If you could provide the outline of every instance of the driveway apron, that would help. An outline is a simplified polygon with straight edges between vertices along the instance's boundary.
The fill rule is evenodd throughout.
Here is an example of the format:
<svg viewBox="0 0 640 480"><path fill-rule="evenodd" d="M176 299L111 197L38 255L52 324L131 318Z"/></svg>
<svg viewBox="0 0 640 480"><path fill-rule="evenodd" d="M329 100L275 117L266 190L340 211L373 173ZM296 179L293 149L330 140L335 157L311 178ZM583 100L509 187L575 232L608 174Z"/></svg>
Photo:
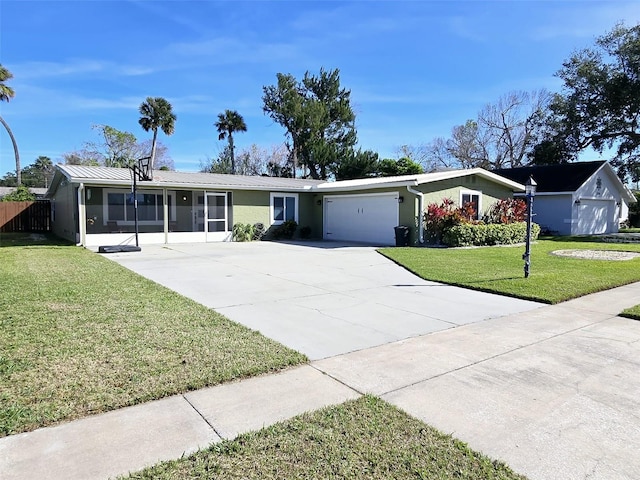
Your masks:
<svg viewBox="0 0 640 480"><path fill-rule="evenodd" d="M227 317L305 354L312 360L325 358L505 315L532 310L541 307L538 303L473 291L423 280L377 253L374 247L325 242L293 244L268 242L223 243L146 246L139 252L108 255L111 259L148 278L216 310Z"/></svg>

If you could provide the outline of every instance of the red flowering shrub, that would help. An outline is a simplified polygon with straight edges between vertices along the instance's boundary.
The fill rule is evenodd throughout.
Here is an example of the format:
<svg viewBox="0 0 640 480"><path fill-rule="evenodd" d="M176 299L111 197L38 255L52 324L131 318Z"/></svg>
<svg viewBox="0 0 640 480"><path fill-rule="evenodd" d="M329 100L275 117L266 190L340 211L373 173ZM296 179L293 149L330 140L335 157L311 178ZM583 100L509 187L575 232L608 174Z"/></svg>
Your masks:
<svg viewBox="0 0 640 480"><path fill-rule="evenodd" d="M508 198L497 201L487 213L485 219L487 223L502 224L507 224L525 221L527 212L527 206L525 201L521 199Z"/></svg>
<svg viewBox="0 0 640 480"><path fill-rule="evenodd" d="M431 242L439 244L442 242L443 234L454 226L472 222L476 215L475 210L470 202L461 207L456 207L452 199L444 198L440 204L432 203L428 205L424 213L424 222L425 230Z"/></svg>
<svg viewBox="0 0 640 480"><path fill-rule="evenodd" d="M431 243L444 244L452 246L510 244L522 241L526 225L527 206L525 200L509 198L497 201L484 216L483 221L476 221L476 212L473 203L466 203L461 207L456 207L452 199L444 198L440 204L433 203L428 205L423 217L426 236ZM536 239L537 234L531 236ZM534 229L539 227L534 224Z"/></svg>

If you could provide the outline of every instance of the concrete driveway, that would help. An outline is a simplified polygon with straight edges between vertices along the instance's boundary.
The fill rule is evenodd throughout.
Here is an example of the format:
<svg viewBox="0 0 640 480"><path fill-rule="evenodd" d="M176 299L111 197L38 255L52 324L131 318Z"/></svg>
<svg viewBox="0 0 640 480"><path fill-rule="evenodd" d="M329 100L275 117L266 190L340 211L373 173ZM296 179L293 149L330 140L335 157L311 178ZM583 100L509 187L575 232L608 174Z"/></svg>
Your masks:
<svg viewBox="0 0 640 480"><path fill-rule="evenodd" d="M537 303L472 291L422 280L379 254L371 247L325 242L292 244L267 242L223 243L145 246L140 253L110 254L109 258L142 275L218 311L228 317L305 354L313 360L334 356L497 317L532 310L542 306Z"/></svg>

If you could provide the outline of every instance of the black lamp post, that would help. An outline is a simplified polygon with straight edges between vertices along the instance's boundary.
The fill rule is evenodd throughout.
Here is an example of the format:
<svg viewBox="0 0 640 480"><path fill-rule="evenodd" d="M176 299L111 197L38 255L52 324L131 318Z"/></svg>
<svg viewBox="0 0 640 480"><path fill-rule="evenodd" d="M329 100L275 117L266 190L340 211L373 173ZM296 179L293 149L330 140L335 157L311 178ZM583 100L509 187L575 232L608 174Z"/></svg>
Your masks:
<svg viewBox="0 0 640 480"><path fill-rule="evenodd" d="M525 193L527 200L527 222L525 246L525 252L523 255L523 260L525 261L524 268L524 274L525 278L529 278L530 264L530 246L531 238L532 216L532 209L533 201L536 191L537 184L531 175L525 184Z"/></svg>
<svg viewBox="0 0 640 480"><path fill-rule="evenodd" d="M135 239L136 247L139 247L138 234L138 212L137 189L137 180L144 181L151 179L150 172L150 164L151 156L138 159L137 163L129 167L132 171L133 177L133 189L134 211Z"/></svg>

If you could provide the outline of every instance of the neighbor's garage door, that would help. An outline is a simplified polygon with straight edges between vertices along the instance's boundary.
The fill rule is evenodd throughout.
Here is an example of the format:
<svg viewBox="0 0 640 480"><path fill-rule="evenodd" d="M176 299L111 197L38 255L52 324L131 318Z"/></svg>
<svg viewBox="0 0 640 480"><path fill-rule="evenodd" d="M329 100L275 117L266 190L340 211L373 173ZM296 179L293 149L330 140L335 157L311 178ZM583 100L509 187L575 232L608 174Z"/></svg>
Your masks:
<svg viewBox="0 0 640 480"><path fill-rule="evenodd" d="M572 234L597 234L610 233L610 226L614 223L615 207L615 202L612 200L604 200L582 199L578 208L578 229Z"/></svg>
<svg viewBox="0 0 640 480"><path fill-rule="evenodd" d="M394 227L398 225L399 217L398 192L393 193L335 196L324 197L324 239L332 240L353 241L389 245L395 243Z"/></svg>

